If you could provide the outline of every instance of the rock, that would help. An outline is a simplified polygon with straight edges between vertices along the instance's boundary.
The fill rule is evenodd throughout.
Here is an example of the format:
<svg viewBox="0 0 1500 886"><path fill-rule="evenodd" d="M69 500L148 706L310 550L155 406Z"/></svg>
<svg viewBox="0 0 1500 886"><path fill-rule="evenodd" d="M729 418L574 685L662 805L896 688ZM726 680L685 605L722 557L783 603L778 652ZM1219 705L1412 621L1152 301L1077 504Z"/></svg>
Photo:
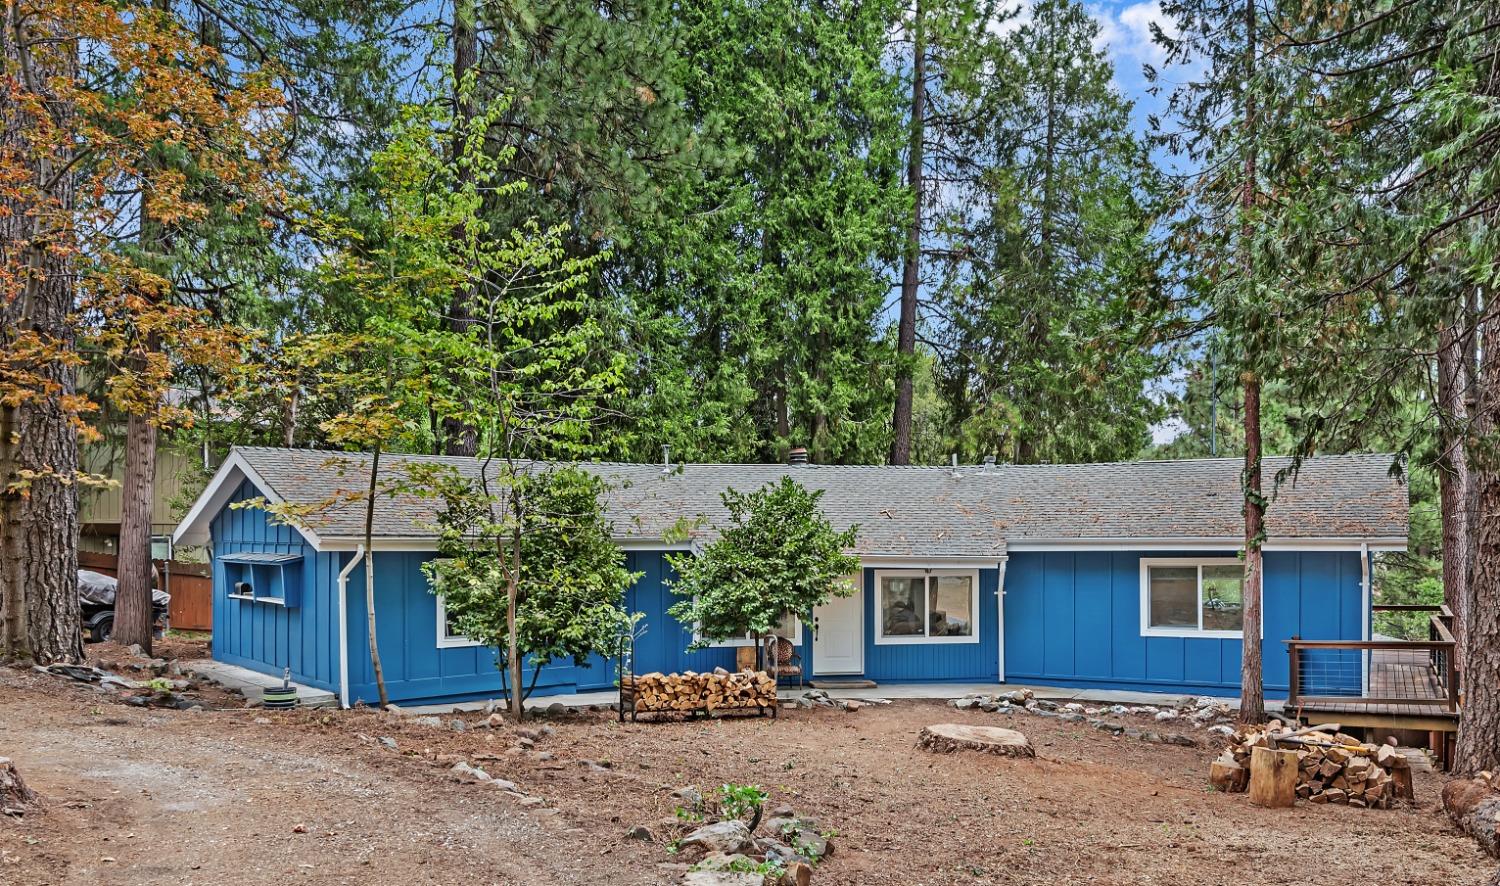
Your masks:
<svg viewBox="0 0 1500 886"><path fill-rule="evenodd" d="M383 746L391 750L397 750L398 746L396 740L389 736L382 736L378 738L378 742Z"/></svg>
<svg viewBox="0 0 1500 886"><path fill-rule="evenodd" d="M704 806L704 799L702 793L694 786L689 785L674 791L671 796L678 801L679 808L691 813L702 813Z"/></svg>
<svg viewBox="0 0 1500 886"><path fill-rule="evenodd" d="M1108 708L1109 713L1116 715L1123 715L1127 713L1127 709L1124 705L1116 704Z"/></svg>
<svg viewBox="0 0 1500 886"><path fill-rule="evenodd" d="M1071 712L1060 715L1060 719L1066 722L1083 722L1087 719L1082 713Z"/></svg>
<svg viewBox="0 0 1500 886"><path fill-rule="evenodd" d="M535 741L530 738L522 736L517 739L517 746L523 749L528 750L532 749L535 745Z"/></svg>
<svg viewBox="0 0 1500 886"><path fill-rule="evenodd" d="M709 870L693 870L686 873L681 881L682 886L763 886L764 876L756 873Z"/></svg>
<svg viewBox="0 0 1500 886"><path fill-rule="evenodd" d="M264 717L257 717L252 721L256 724L262 725L269 724L272 722L270 718Z"/></svg>
<svg viewBox="0 0 1500 886"><path fill-rule="evenodd" d="M983 703L981 698L971 696L957 699L953 699L950 703L954 708L962 710L976 708L980 707Z"/></svg>
<svg viewBox="0 0 1500 886"><path fill-rule="evenodd" d="M443 724L440 718L435 716L419 716L412 721L417 725L429 728L441 728Z"/></svg>
<svg viewBox="0 0 1500 886"><path fill-rule="evenodd" d="M864 706L860 701L853 699L847 699L840 702L838 706L847 712L857 711Z"/></svg>
<svg viewBox="0 0 1500 886"><path fill-rule="evenodd" d="M712 823L699 828L681 839L678 844L682 849L692 848L704 850L706 853L719 852L726 854L746 853L755 851L755 846L749 830L745 823L737 820L730 820Z"/></svg>
<svg viewBox="0 0 1500 886"><path fill-rule="evenodd" d="M1027 738L1020 732L999 727L975 726L960 724L936 724L922 729L919 736L918 746L937 752L950 752L961 749L974 750L1003 756L1034 757L1035 753Z"/></svg>
<svg viewBox="0 0 1500 886"><path fill-rule="evenodd" d="M797 831L791 842L791 847L798 856L814 861L819 860L833 853L833 845L829 840L814 830L804 827Z"/></svg>
<svg viewBox="0 0 1500 886"><path fill-rule="evenodd" d="M437 755L436 760L438 764L450 767L458 763L467 763L467 758L461 754L446 753Z"/></svg>
<svg viewBox="0 0 1500 886"><path fill-rule="evenodd" d="M646 827L642 825L638 825L631 828L626 832L625 837L628 839L642 840L648 842L655 842L655 838L651 831Z"/></svg>
<svg viewBox="0 0 1500 886"><path fill-rule="evenodd" d="M141 645L132 643L126 647L126 652L131 655L136 656L144 656L144 651Z"/></svg>
<svg viewBox="0 0 1500 886"><path fill-rule="evenodd" d="M729 854L718 852L714 852L705 856L694 868L698 870L732 870L749 868L757 864L756 860L746 855L738 853Z"/></svg>
<svg viewBox="0 0 1500 886"><path fill-rule="evenodd" d="M505 779L491 777L490 784L499 789L509 792L520 794L522 793L515 783Z"/></svg>
<svg viewBox="0 0 1500 886"><path fill-rule="evenodd" d="M1076 702L1071 702L1062 706L1062 710L1071 713L1083 713L1085 707L1081 704Z"/></svg>
<svg viewBox="0 0 1500 886"><path fill-rule="evenodd" d="M1048 700L1042 699L1038 699L1027 705L1028 709L1033 707L1037 710L1048 712L1054 712L1058 710L1058 704Z"/></svg>
<svg viewBox="0 0 1500 886"><path fill-rule="evenodd" d="M503 727L505 721L502 715L498 712L489 713L486 723L487 726L492 729Z"/></svg>
<svg viewBox="0 0 1500 886"><path fill-rule="evenodd" d="M553 702L546 707L545 712L548 716L561 716L568 713L568 708L560 702Z"/></svg>
<svg viewBox="0 0 1500 886"><path fill-rule="evenodd" d="M1209 727L1208 732L1226 736L1233 735L1235 731L1231 726L1219 724Z"/></svg>
<svg viewBox="0 0 1500 886"><path fill-rule="evenodd" d="M534 807L544 805L546 801L540 797L531 796L522 798L518 801L520 805L528 807Z"/></svg>
<svg viewBox="0 0 1500 886"><path fill-rule="evenodd" d="M456 732L463 732L467 731L468 726L465 720L454 718L449 723L449 727Z"/></svg>
<svg viewBox="0 0 1500 886"><path fill-rule="evenodd" d="M1163 722L1173 720L1177 718L1176 712L1169 710L1163 710L1155 714L1154 719L1159 722Z"/></svg>
<svg viewBox="0 0 1500 886"><path fill-rule="evenodd" d="M1033 692L1028 689L1017 689L1004 694L1000 697L1012 704L1019 705L1023 705L1029 700L1033 698Z"/></svg>
<svg viewBox="0 0 1500 886"><path fill-rule="evenodd" d="M449 771L461 781L470 782L488 782L493 780L489 774L462 761L453 765Z"/></svg>
<svg viewBox="0 0 1500 886"><path fill-rule="evenodd" d="M812 874L812 869L809 864L798 861L787 865L779 881L779 886L810 886Z"/></svg>

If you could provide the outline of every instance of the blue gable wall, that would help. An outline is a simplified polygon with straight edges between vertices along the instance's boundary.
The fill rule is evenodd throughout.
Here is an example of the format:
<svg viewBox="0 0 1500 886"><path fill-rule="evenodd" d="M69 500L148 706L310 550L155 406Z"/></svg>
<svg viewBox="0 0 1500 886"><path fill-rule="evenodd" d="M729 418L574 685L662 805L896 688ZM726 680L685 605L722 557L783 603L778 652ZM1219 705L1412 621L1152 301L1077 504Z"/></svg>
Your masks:
<svg viewBox="0 0 1500 886"><path fill-rule="evenodd" d="M1234 550L1214 554L1113 552L1013 553L1008 563L1005 601L1006 681L1171 691L1175 689L1238 693L1242 645L1239 639L1143 637L1140 630L1140 560L1144 557L1236 556ZM1360 639L1364 620L1359 552L1269 552L1265 553L1264 618L1264 679L1268 692L1285 694L1288 681L1288 664L1284 641L1295 635L1304 639ZM1330 662L1344 653L1327 653ZM1347 672L1356 663L1345 662Z"/></svg>
<svg viewBox="0 0 1500 886"><path fill-rule="evenodd" d="M334 590L338 565L334 554L318 554L293 527L273 524L265 512L256 508L225 508L212 521L213 557L213 654L216 659L279 676L289 667L296 681L328 690L337 689L338 667L337 611ZM302 555L299 572L303 592L300 606L289 607L273 603L232 599L227 565L219 559L225 554L264 552ZM230 501L239 503L261 495L248 481L241 484Z"/></svg>

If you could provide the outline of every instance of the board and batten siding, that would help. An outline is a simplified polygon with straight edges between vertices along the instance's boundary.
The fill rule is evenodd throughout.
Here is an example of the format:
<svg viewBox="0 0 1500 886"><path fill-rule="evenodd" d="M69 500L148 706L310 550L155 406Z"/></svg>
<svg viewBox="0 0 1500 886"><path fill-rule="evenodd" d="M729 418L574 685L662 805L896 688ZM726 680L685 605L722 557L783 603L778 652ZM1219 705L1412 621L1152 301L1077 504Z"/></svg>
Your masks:
<svg viewBox="0 0 1500 886"><path fill-rule="evenodd" d="M338 642L337 603L334 591L339 564L336 555L316 552L293 527L274 523L265 511L252 507L225 507L212 520L213 634L213 657L222 661L280 677L288 667L297 682L336 692L338 679ZM299 573L302 586L301 606L289 607L272 603L231 598L228 571L221 556L249 552L292 554L303 558ZM262 493L245 480L230 499L235 503L256 499Z"/></svg>
<svg viewBox="0 0 1500 886"><path fill-rule="evenodd" d="M1019 552L1010 554L1006 575L1005 616L1006 677L1008 682L1165 691L1239 692L1242 645L1240 639L1141 636L1141 558L1180 557L1190 560L1212 557L1235 557L1237 552L1099 552ZM1270 551L1265 553L1264 610L1264 679L1267 692L1285 694L1288 687L1288 660L1284 641L1294 636L1306 639L1360 640L1365 626L1360 555L1357 551L1311 552Z"/></svg>

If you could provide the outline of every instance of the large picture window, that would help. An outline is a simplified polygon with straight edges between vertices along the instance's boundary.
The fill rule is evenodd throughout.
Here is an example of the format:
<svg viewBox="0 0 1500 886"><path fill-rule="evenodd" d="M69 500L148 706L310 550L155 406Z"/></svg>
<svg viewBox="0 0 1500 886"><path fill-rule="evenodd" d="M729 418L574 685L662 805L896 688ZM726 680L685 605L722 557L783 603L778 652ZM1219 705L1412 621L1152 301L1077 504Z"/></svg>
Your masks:
<svg viewBox="0 0 1500 886"><path fill-rule="evenodd" d="M1238 637L1242 635L1244 592L1244 566L1237 558L1202 560L1164 559L1142 559L1142 634L1150 636L1205 636Z"/></svg>
<svg viewBox="0 0 1500 886"><path fill-rule="evenodd" d="M876 597L877 644L923 643L978 643L978 571L926 570L878 570L875 577Z"/></svg>

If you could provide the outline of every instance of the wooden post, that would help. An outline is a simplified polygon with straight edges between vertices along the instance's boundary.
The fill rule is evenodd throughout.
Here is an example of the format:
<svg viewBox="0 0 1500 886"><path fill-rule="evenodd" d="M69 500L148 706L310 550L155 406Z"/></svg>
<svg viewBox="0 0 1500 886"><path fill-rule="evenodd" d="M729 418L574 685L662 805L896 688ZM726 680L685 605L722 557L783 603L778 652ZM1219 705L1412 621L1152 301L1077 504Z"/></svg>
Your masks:
<svg viewBox="0 0 1500 886"><path fill-rule="evenodd" d="M1250 770L1249 797L1251 803L1268 808L1286 808L1294 805L1298 770L1298 758L1295 751L1274 750L1266 747L1257 747L1252 749Z"/></svg>
<svg viewBox="0 0 1500 886"><path fill-rule="evenodd" d="M1288 643L1289 665L1289 685L1287 702L1285 708L1294 712L1297 706L1298 691L1300 674L1300 655L1297 643L1298 638L1294 635Z"/></svg>

